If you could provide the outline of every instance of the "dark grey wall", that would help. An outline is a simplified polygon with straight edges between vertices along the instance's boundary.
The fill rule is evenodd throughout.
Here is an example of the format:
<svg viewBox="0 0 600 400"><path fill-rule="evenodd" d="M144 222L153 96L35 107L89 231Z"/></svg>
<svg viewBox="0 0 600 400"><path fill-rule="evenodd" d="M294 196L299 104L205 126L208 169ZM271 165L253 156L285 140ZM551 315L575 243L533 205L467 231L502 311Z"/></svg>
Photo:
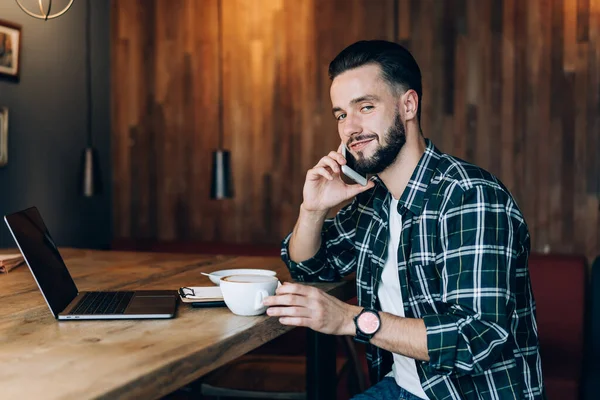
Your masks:
<svg viewBox="0 0 600 400"><path fill-rule="evenodd" d="M32 18L21 11L13 0L0 0L0 19L22 25L21 77L18 83L0 79L0 105L9 107L8 165L0 168L0 248L16 246L2 218L5 214L36 205L39 209L49 230L59 246L102 248L108 247L111 236L110 108L109 90L110 52L110 0L92 0L92 26L93 126L95 144L99 152L105 192L100 197L88 199L77 194L80 154L86 143L86 110L85 31L86 1L76 1L67 13L56 19L45 21Z"/></svg>

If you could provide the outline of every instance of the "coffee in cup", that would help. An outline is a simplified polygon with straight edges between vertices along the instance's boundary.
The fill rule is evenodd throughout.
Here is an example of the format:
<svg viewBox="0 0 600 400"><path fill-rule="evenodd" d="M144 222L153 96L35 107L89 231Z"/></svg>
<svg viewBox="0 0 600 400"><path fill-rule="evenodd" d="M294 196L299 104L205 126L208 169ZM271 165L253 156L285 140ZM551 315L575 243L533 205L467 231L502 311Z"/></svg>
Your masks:
<svg viewBox="0 0 600 400"><path fill-rule="evenodd" d="M243 274L237 274L224 277L220 279L220 286L224 300L228 308L235 314L243 316L250 316L263 314L266 311L267 307L263 305L263 301L266 297L274 295L279 282L275 276Z"/></svg>

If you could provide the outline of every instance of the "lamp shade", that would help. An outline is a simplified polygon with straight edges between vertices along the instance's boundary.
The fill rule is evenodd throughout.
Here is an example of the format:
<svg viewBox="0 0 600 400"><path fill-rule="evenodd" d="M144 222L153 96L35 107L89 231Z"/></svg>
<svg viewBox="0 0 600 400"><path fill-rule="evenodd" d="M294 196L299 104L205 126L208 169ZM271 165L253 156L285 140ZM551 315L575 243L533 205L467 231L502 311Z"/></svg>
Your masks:
<svg viewBox="0 0 600 400"><path fill-rule="evenodd" d="M56 18L62 15L68 11L71 7L74 1L75 0L70 0L68 4L58 11L53 14L50 14L53 9L52 4L52 0L48 0L46 1L42 0L38 0L38 5L40 10L39 14L37 11L31 11L22 4L20 0L16 0L17 5L27 14L34 18L46 20ZM44 3L47 3L47 7L44 6Z"/></svg>
<svg viewBox="0 0 600 400"><path fill-rule="evenodd" d="M226 150L218 150L213 152L212 159L212 172L211 195L211 199L216 199L233 198L233 190L231 178L231 173L230 152Z"/></svg>
<svg viewBox="0 0 600 400"><path fill-rule="evenodd" d="M83 149L81 157L80 193L87 198L102 193L102 183L100 167L97 150L92 147L87 147Z"/></svg>

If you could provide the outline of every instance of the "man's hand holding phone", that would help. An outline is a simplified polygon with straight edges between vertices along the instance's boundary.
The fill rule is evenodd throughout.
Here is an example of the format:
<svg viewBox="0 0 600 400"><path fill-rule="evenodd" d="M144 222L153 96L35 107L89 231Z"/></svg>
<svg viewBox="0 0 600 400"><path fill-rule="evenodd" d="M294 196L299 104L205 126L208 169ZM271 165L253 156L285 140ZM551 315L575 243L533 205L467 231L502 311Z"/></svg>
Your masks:
<svg viewBox="0 0 600 400"><path fill-rule="evenodd" d="M346 147L342 142L337 152L331 151L328 155L324 157L311 169L307 173L306 179L303 191L303 202L302 206L306 211L327 213L330 209L347 200L354 197L358 194L372 188L374 183L365 179L365 185L348 184L341 179L342 169L348 170L347 160L342 153ZM360 176L354 170L355 177Z"/></svg>

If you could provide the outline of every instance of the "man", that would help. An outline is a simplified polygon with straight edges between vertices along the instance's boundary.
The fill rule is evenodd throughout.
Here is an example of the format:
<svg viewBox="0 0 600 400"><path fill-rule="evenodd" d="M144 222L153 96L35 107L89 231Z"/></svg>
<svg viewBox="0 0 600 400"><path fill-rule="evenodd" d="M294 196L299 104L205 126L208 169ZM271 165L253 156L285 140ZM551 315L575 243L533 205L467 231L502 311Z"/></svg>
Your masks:
<svg viewBox="0 0 600 400"><path fill-rule="evenodd" d="M292 232L283 242L282 256L296 281L320 280L329 281L356 271L358 306L344 303L313 287L299 284L284 284L275 295L265 300L269 315L279 317L281 324L307 327L328 334L354 336L356 340L369 343L367 356L374 386L355 399L539 399L544 397L534 304L527 266L530 240L526 222L509 192L498 179L482 169L440 152L431 141L423 138L420 126L421 94L421 73L412 55L400 45L383 41L361 41L343 50L330 64L329 73L332 80L330 95L341 141L340 149L324 157L307 173L298 220ZM367 186L345 184L340 178L340 166L347 162L339 151L344 144L355 158L358 171L372 176ZM350 202L332 218L327 218L328 212L345 201Z"/></svg>

